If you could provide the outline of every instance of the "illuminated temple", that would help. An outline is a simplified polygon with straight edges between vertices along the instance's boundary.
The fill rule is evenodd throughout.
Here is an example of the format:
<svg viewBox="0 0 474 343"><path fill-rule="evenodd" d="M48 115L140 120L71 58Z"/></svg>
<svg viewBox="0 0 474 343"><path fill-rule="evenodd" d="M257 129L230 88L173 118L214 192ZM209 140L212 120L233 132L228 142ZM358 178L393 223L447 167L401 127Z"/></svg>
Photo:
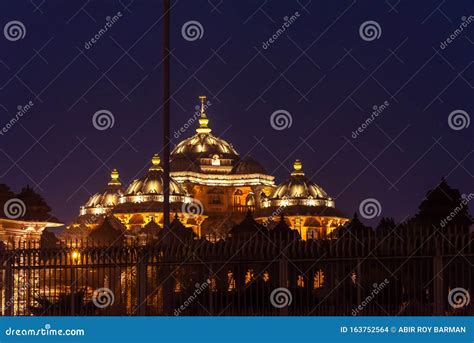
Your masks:
<svg viewBox="0 0 474 343"><path fill-rule="evenodd" d="M212 134L204 103L206 97L201 97L201 108L196 133L175 146L170 155L170 194L171 220L178 220L184 227L192 229L197 237L212 239L225 238L232 227L241 222L249 210L257 222L269 230L275 228L282 213L288 225L299 232L302 239L312 238L316 239L325 238L335 229L349 220L336 208L334 200L319 186L306 177L301 162L296 160L293 166L293 171L283 183L276 185L274 179L259 162L249 157L242 157L230 143ZM123 185L115 168L111 173L110 180L103 190L91 196L80 209L80 214L73 224L68 227L63 236L70 238L85 237L107 217L112 225L133 235L152 230L160 230L163 226L163 172L159 155L153 155L149 169L141 178L133 180L128 186Z"/></svg>

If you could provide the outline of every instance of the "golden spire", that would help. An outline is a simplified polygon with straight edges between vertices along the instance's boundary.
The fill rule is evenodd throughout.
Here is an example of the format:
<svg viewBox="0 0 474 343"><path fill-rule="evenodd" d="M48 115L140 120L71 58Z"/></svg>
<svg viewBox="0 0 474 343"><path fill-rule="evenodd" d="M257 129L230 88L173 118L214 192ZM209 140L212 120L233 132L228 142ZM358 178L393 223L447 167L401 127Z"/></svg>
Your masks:
<svg viewBox="0 0 474 343"><path fill-rule="evenodd" d="M300 160L298 159L296 159L293 165L294 170L293 171L291 174L294 175L304 175L304 172L302 170L302 164Z"/></svg>
<svg viewBox="0 0 474 343"><path fill-rule="evenodd" d="M198 96L201 101L201 114L199 120L200 127L196 129L197 134L198 133L204 134L208 134L212 131L211 130L208 126L209 120L206 115L205 112L205 104L206 96Z"/></svg>
<svg viewBox="0 0 474 343"><path fill-rule="evenodd" d="M113 169L110 175L111 179L108 184L109 185L116 185L120 186L121 184L121 182L119 180L119 173L117 169Z"/></svg>
<svg viewBox="0 0 474 343"><path fill-rule="evenodd" d="M154 154L151 160L152 165L149 170L161 171L162 169L161 165L160 167L161 160L158 154Z"/></svg>

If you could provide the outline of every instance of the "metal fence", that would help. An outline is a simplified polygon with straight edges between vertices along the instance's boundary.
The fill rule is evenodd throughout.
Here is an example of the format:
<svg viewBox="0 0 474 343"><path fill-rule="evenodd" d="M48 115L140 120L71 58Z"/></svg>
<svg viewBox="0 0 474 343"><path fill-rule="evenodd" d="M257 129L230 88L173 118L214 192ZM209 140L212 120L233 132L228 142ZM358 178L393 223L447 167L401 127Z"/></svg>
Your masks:
<svg viewBox="0 0 474 343"><path fill-rule="evenodd" d="M283 237L223 240L214 243L204 240L185 242L162 242L149 245L129 244L121 246L103 246L86 242L76 242L60 248L42 248L31 242L9 249L0 250L0 302L2 315L219 315L473 315L473 306L466 301L473 288L474 243L472 234L448 236L389 236L382 238L343 238L335 240L319 240L297 241ZM463 294L451 294L458 289L465 290Z"/></svg>

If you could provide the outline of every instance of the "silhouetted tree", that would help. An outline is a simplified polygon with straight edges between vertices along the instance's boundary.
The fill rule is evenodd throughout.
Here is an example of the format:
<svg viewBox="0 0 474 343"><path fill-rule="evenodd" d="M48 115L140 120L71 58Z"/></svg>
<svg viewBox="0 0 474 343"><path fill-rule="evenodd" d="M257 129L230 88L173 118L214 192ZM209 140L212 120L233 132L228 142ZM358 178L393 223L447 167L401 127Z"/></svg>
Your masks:
<svg viewBox="0 0 474 343"><path fill-rule="evenodd" d="M408 226L412 228L415 227L427 229L428 227L430 233L436 227L444 230L444 232L454 233L455 228L458 232L467 233L469 230L469 226L474 222L472 218L469 214L468 203L474 196L474 194L461 194L459 190L451 188L443 178L437 187L428 191L425 198L419 206L419 210L417 214L407 222Z"/></svg>
<svg viewBox="0 0 474 343"><path fill-rule="evenodd" d="M383 217L380 221L375 230L375 232L378 236L383 237L387 235L392 234L395 229L397 228L397 225L392 217Z"/></svg>
<svg viewBox="0 0 474 343"><path fill-rule="evenodd" d="M58 248L60 244L60 241L53 232L46 230L45 229L42 233L40 240L40 245L41 249L45 249Z"/></svg>
<svg viewBox="0 0 474 343"><path fill-rule="evenodd" d="M331 235L331 237L336 238L343 238L341 237L348 238L366 238L371 237L375 234L372 228L364 225L359 219L357 213L354 213L352 220L343 226L339 227L340 228L335 229Z"/></svg>
<svg viewBox="0 0 474 343"><path fill-rule="evenodd" d="M41 195L37 193L30 187L26 185L16 197L23 201L26 207L26 212L22 219L26 220L39 221L59 222L60 221L50 213L51 209Z"/></svg>
<svg viewBox="0 0 474 343"><path fill-rule="evenodd" d="M4 206L7 201L15 197L15 195L6 184L0 184L0 217L6 217L4 211Z"/></svg>

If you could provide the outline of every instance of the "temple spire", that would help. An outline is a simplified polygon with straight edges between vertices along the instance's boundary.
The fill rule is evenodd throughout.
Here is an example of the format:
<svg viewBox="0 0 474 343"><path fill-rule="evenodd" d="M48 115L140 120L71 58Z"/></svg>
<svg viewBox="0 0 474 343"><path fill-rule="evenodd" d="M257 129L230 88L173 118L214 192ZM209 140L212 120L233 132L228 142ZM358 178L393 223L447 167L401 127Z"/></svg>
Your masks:
<svg viewBox="0 0 474 343"><path fill-rule="evenodd" d="M200 127L196 129L197 134L198 133L203 134L208 134L212 131L211 130L208 126L209 120L206 115L205 110L205 104L206 96L198 96L201 101L201 112L199 120Z"/></svg>
<svg viewBox="0 0 474 343"><path fill-rule="evenodd" d="M160 164L161 162L161 160L158 154L154 154L151 160L151 164L152 164L149 170L152 171L162 171L163 169Z"/></svg>
<svg viewBox="0 0 474 343"><path fill-rule="evenodd" d="M302 164L300 160L298 159L294 161L293 167L294 169L291 175L304 175L304 172L302 170Z"/></svg>
<svg viewBox="0 0 474 343"><path fill-rule="evenodd" d="M121 186L121 182L119 180L119 171L118 173L117 169L113 169L110 176L111 178L108 184L108 185L113 186Z"/></svg>

